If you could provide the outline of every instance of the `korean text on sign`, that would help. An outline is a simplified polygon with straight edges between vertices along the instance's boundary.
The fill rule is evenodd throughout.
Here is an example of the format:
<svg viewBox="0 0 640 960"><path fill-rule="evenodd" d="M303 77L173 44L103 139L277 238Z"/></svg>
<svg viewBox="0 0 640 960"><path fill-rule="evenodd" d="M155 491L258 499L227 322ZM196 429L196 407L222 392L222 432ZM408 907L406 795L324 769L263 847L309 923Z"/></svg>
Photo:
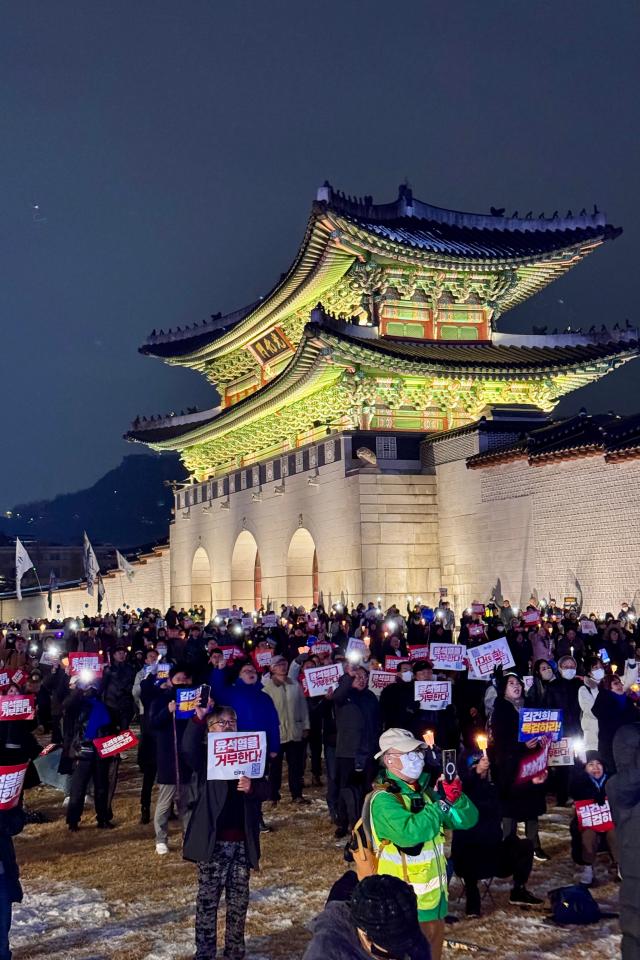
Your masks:
<svg viewBox="0 0 640 960"><path fill-rule="evenodd" d="M264 776L266 757L266 732L223 733L209 733L207 743L207 780L233 780L244 776L255 779Z"/></svg>
<svg viewBox="0 0 640 960"><path fill-rule="evenodd" d="M273 655L272 650L256 650L253 655L254 662L257 669L262 671L269 668Z"/></svg>
<svg viewBox="0 0 640 960"><path fill-rule="evenodd" d="M569 741L566 737L551 744L549 754L548 762L549 766L574 766L574 754L571 749Z"/></svg>
<svg viewBox="0 0 640 960"><path fill-rule="evenodd" d="M7 696L0 696L0 721L7 720L32 720L35 716L35 697L31 696L13 695Z"/></svg>
<svg viewBox="0 0 640 960"><path fill-rule="evenodd" d="M243 652L239 647L235 646L226 646L221 648L225 662L230 662L236 659L241 659L245 656Z"/></svg>
<svg viewBox="0 0 640 960"><path fill-rule="evenodd" d="M99 654L79 652L70 652L68 655L70 676L79 675L81 671L87 670L97 675L101 675L104 667L104 661L103 656Z"/></svg>
<svg viewBox="0 0 640 960"><path fill-rule="evenodd" d="M176 690L176 719L187 719L194 716L196 708L200 704L201 687L196 687L192 688L182 688Z"/></svg>
<svg viewBox="0 0 640 960"><path fill-rule="evenodd" d="M395 683L397 677L396 673L380 670L371 670L369 674L369 689L373 691L376 695L380 695L381 692L385 687Z"/></svg>
<svg viewBox="0 0 640 960"><path fill-rule="evenodd" d="M545 737L552 741L557 741L562 738L563 716L563 710L553 709L520 708L519 713L519 741L524 742L541 737Z"/></svg>
<svg viewBox="0 0 640 960"><path fill-rule="evenodd" d="M435 669L457 671L461 671L465 669L466 646L463 644L452 644L432 643L430 648L431 652L431 661Z"/></svg>
<svg viewBox="0 0 640 960"><path fill-rule="evenodd" d="M28 763L23 764L0 766L0 810L8 810L16 807L19 801L24 781Z"/></svg>
<svg viewBox="0 0 640 960"><path fill-rule="evenodd" d="M351 653L359 654L364 658L366 657L369 651L365 642L357 638L351 637L349 639L346 651L347 656Z"/></svg>
<svg viewBox="0 0 640 960"><path fill-rule="evenodd" d="M308 687L309 695L311 697L323 695L335 689L344 671L341 663L338 663L306 670L305 675Z"/></svg>
<svg viewBox="0 0 640 960"><path fill-rule="evenodd" d="M474 648L468 648L467 655L470 663L469 678L474 679L484 679L489 677L499 665L505 668L514 666L514 661L506 639L502 638L486 643Z"/></svg>
<svg viewBox="0 0 640 960"><path fill-rule="evenodd" d="M430 650L429 645L409 645L409 656L411 661L426 660L430 659Z"/></svg>
<svg viewBox="0 0 640 960"><path fill-rule="evenodd" d="M597 832L606 832L612 829L614 826L608 800L602 805L596 803L590 800L575 801L575 806L579 829L583 830L587 829L591 829Z"/></svg>
<svg viewBox="0 0 640 960"><path fill-rule="evenodd" d="M126 730L114 735L94 739L93 743L98 753L101 758L106 758L114 756L138 745L138 739L130 730Z"/></svg>
<svg viewBox="0 0 640 960"><path fill-rule="evenodd" d="M427 681L416 681L414 687L414 695L415 701L419 703L420 709L433 710L438 710L445 709L451 702L451 681Z"/></svg>
<svg viewBox="0 0 640 960"><path fill-rule="evenodd" d="M542 775L547 770L550 741L545 740L543 746L530 757L524 757L521 762L516 780L516 783L522 783L530 781Z"/></svg>

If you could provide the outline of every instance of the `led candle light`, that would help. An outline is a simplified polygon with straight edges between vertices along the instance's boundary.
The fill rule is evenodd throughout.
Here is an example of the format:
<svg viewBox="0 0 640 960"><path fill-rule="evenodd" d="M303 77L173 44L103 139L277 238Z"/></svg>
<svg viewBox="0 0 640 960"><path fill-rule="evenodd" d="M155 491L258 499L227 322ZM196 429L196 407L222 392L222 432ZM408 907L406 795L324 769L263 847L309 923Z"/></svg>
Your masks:
<svg viewBox="0 0 640 960"><path fill-rule="evenodd" d="M425 743L428 747L433 748L435 744L434 734L434 730L426 730L423 735L423 739Z"/></svg>
<svg viewBox="0 0 640 960"><path fill-rule="evenodd" d="M482 751L483 756L486 756L486 752L488 744L488 738L486 734L479 734L476 739L477 744L478 748Z"/></svg>

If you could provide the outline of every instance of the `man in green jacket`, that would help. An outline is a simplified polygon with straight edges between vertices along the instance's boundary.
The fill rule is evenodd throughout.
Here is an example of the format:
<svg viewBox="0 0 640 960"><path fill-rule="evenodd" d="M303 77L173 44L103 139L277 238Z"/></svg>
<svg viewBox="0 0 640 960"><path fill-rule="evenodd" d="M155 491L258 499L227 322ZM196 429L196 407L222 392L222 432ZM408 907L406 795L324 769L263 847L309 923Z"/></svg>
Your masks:
<svg viewBox="0 0 640 960"><path fill-rule="evenodd" d="M372 837L378 860L377 873L395 876L411 885L416 893L419 919L423 931L431 946L433 960L440 960L444 936L444 919L448 910L446 858L444 852L444 829L469 829L477 824L478 812L475 806L462 792L461 782L457 777L449 783L440 777L435 791L428 788L429 774L424 769L424 744L405 729L391 728L380 737L378 754L384 769L371 798L369 815Z"/></svg>

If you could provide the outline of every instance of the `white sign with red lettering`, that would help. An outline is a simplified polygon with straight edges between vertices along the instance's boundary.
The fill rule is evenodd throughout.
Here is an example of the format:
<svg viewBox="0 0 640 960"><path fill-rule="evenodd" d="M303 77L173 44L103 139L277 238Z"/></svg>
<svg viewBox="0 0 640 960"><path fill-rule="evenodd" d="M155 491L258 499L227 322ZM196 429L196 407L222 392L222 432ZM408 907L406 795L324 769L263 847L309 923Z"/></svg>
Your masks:
<svg viewBox="0 0 640 960"><path fill-rule="evenodd" d="M68 653L69 665L69 672L70 676L78 675L83 671L89 671L97 676L101 675L104 667L104 660L102 655L95 653L88 653L76 651Z"/></svg>
<svg viewBox="0 0 640 960"><path fill-rule="evenodd" d="M305 670L305 677L307 682L309 695L311 697L323 695L336 688L340 679L344 672L342 662Z"/></svg>
<svg viewBox="0 0 640 960"><path fill-rule="evenodd" d="M126 730L114 735L94 739L93 742L100 757L107 758L126 751L138 745L138 739L130 730Z"/></svg>
<svg viewBox="0 0 640 960"><path fill-rule="evenodd" d="M50 652L45 650L42 654L40 658L39 663L44 666L50 666L50 667L58 665L60 661L60 654L58 653L54 654Z"/></svg>
<svg viewBox="0 0 640 960"><path fill-rule="evenodd" d="M251 631L254 626L253 616L243 616L241 619L241 624L242 628L246 631Z"/></svg>
<svg viewBox="0 0 640 960"><path fill-rule="evenodd" d="M11 682L16 684L21 685L26 678L26 673L20 668L19 668L13 672L11 676Z"/></svg>
<svg viewBox="0 0 640 960"><path fill-rule="evenodd" d="M346 651L347 656L351 653L359 654L363 659L368 655L368 648L365 642L357 638L351 637L349 639Z"/></svg>
<svg viewBox="0 0 640 960"><path fill-rule="evenodd" d="M472 638L477 638L481 637L485 635L485 628L483 624L473 623L469 625L468 630L469 636Z"/></svg>
<svg viewBox="0 0 640 960"><path fill-rule="evenodd" d="M322 656L331 654L333 650L333 645L328 642L316 642L310 649L311 655L315 655Z"/></svg>
<svg viewBox="0 0 640 960"><path fill-rule="evenodd" d="M232 780L244 777L255 779L264 776L267 749L265 731L255 732L209 733L207 744L207 780Z"/></svg>
<svg viewBox="0 0 640 960"><path fill-rule="evenodd" d="M458 671L465 670L466 645L459 644L432 643L430 648L431 652L431 661L435 669Z"/></svg>
<svg viewBox="0 0 640 960"><path fill-rule="evenodd" d="M253 656L256 667L260 670L266 670L270 665L273 655L273 650L255 650Z"/></svg>
<svg viewBox="0 0 640 960"><path fill-rule="evenodd" d="M416 681L414 685L414 700L419 703L420 709L431 710L441 710L446 708L451 702L452 685L450 681Z"/></svg>
<svg viewBox="0 0 640 960"><path fill-rule="evenodd" d="M396 681L397 675L396 673L389 672L382 670L371 670L369 676L369 689L379 696L382 690Z"/></svg>
<svg viewBox="0 0 640 960"><path fill-rule="evenodd" d="M569 740L566 737L555 742L551 742L548 760L548 766L574 766L574 755L570 748Z"/></svg>
<svg viewBox="0 0 640 960"><path fill-rule="evenodd" d="M6 810L11 809L17 806L19 801L23 786L28 763L23 764L0 766L0 810Z"/></svg>
<svg viewBox="0 0 640 960"><path fill-rule="evenodd" d="M245 656L242 650L236 646L230 646L221 648L225 662L231 661L237 659L241 659Z"/></svg>
<svg viewBox="0 0 640 960"><path fill-rule="evenodd" d="M263 626L268 628L272 628L277 626L278 619L276 614L271 612L263 615L261 622Z"/></svg>
<svg viewBox="0 0 640 960"><path fill-rule="evenodd" d="M35 717L35 697L31 696L13 695L0 696L0 721L11 720L33 720Z"/></svg>
<svg viewBox="0 0 640 960"><path fill-rule="evenodd" d="M480 645L475 648L469 648L467 654L470 664L469 679L488 679L499 665L505 668L514 666L514 660L505 638L500 638Z"/></svg>

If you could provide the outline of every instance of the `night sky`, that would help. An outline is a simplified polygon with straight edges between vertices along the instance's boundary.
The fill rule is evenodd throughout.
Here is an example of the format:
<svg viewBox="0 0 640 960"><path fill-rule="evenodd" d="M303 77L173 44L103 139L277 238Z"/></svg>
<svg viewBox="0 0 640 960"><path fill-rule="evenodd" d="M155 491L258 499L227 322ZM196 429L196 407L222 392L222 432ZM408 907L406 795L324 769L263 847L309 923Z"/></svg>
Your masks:
<svg viewBox="0 0 640 960"><path fill-rule="evenodd" d="M639 250L638 129L640 14L636 0L459 0L399 2L384 0L230 0L81 0L3 2L0 41L2 144L0 155L2 372L4 447L0 508L88 486L128 453L145 451L120 440L135 415L214 405L212 390L200 376L139 355L136 349L152 329L181 325L244 305L269 289L297 253L316 188L326 179L344 191L388 202L406 177L418 198L442 206L482 213L492 206L533 213L599 208L626 231L532 301L504 316L500 329L524 331L533 324L554 327L640 322L636 306ZM640 410L639 360L573 396L559 410Z"/></svg>

